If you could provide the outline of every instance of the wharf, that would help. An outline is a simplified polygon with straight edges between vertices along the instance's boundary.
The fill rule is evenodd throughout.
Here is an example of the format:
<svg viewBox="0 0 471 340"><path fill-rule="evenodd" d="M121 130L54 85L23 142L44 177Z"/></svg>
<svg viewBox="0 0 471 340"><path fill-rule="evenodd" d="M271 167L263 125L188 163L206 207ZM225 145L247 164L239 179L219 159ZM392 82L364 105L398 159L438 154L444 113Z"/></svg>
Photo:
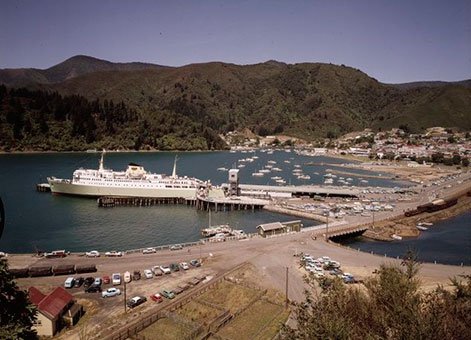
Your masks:
<svg viewBox="0 0 471 340"><path fill-rule="evenodd" d="M51 190L50 185L47 183L40 183L36 185L36 190L39 192L50 192Z"/></svg>
<svg viewBox="0 0 471 340"><path fill-rule="evenodd" d="M192 198L161 198L139 197L131 197L109 196L105 196L97 198L97 203L99 207L104 207L127 206L151 206L158 205L179 204L192 206L196 206L196 199Z"/></svg>
<svg viewBox="0 0 471 340"><path fill-rule="evenodd" d="M223 211L246 210L255 210L262 209L266 205L271 203L267 200L257 199L253 198L241 197L214 198L198 197L196 204L197 209L205 211L208 210Z"/></svg>
<svg viewBox="0 0 471 340"><path fill-rule="evenodd" d="M279 193L290 194L294 196L326 196L349 197L358 197L362 191L357 188L347 188L319 185L286 186L255 185L245 184L239 184L240 190L246 195L261 195L261 193L268 195L271 193Z"/></svg>

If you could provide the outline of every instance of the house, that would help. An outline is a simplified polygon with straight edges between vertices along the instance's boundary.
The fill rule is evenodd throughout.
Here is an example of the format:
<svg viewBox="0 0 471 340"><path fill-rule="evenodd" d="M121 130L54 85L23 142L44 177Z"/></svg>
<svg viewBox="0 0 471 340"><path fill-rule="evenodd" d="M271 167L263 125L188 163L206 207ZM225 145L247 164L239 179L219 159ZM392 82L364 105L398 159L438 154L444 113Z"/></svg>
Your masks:
<svg viewBox="0 0 471 340"><path fill-rule="evenodd" d="M75 302L72 295L63 288L59 287L55 288L52 292L47 295L44 294L35 287L30 287L28 291L30 300L37 308L38 312L36 321L34 326L39 336L52 336L64 326L66 325L71 326L75 325L83 314L83 307Z"/></svg>
<svg viewBox="0 0 471 340"><path fill-rule="evenodd" d="M258 225L256 228L258 229L258 233L263 237L271 236L291 232L299 232L303 225L299 219L294 221L284 222L276 222Z"/></svg>

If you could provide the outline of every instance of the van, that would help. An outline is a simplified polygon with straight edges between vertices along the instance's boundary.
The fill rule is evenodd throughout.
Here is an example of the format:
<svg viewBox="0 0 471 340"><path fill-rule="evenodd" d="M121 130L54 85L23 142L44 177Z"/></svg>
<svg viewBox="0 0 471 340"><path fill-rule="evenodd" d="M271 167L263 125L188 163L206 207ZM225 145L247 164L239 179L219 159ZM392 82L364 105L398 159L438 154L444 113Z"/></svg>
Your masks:
<svg viewBox="0 0 471 340"><path fill-rule="evenodd" d="M121 283L121 274L119 273L113 273L112 276L112 284L115 285L120 285Z"/></svg>
<svg viewBox="0 0 471 340"><path fill-rule="evenodd" d="M74 277L69 277L65 280L64 285L64 287L67 288L73 288L75 283L75 281Z"/></svg>

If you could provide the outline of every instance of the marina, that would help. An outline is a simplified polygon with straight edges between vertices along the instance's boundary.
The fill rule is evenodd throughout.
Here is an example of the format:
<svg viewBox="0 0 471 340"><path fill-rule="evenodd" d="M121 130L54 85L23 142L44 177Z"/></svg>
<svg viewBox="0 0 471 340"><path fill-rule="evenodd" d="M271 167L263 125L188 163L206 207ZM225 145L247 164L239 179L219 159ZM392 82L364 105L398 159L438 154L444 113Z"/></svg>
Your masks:
<svg viewBox="0 0 471 340"><path fill-rule="evenodd" d="M99 201L68 196L59 196L31 191L31 184L53 173L66 177L80 166L92 168L100 154L87 154L88 164L83 164L84 154L3 155L0 160L8 171L9 181L1 184L6 188L14 183L17 190L10 190L2 195L8 215L4 238L0 242L0 249L7 251L29 251L37 249L50 249L65 248L74 251L93 248L129 249L175 243L194 242L200 238L201 228L209 210L213 210L216 224L228 224L249 234L255 232L256 225L292 219L289 215L302 216L304 226L312 226L323 222L325 211L329 209L332 226L347 215L370 221L375 213L385 213L395 205L381 200L378 205L362 201L357 197L373 193L389 197L403 195L400 183L383 179L384 188L371 187L377 179L372 178L368 187L322 186L324 178L336 178L326 168L310 166L311 182L308 186L294 177L287 176L288 171L307 174L307 168L303 168L304 159L295 159L291 153L275 151L271 154L256 152L247 153L243 159L252 154L245 168L240 169L239 197L212 197L204 195L192 198L165 198L100 196ZM233 190L228 182L228 172L217 170L223 163L228 170L240 157L241 152L217 152L213 153L191 153L180 155L179 172L187 176L208 180L213 189L222 183L225 191ZM132 162L153 169L163 168L163 173L173 171L175 153L111 153L106 155L106 163L112 168L122 168L122 164ZM263 169L265 165L274 165L271 160L290 168L264 179L265 184L250 175L254 168ZM269 201L304 200L308 197L318 202L310 206L290 203L275 213L268 212L263 209ZM10 203L16 194L34 201L29 207L30 213L18 215ZM13 228L11 223L23 223L31 215L41 226L41 235L33 236L35 231L22 232L22 228ZM343 205L336 204L342 210L332 211L330 204L325 205L324 200L354 200ZM31 179L25 182L16 167L38 169L25 175ZM76 238L67 240L68 230L65 226L73 227ZM350 177L338 180L361 183L359 179ZM275 181L288 181L296 185L283 185ZM104 207L120 207L112 210L99 208L99 202ZM130 227L135 231L132 235L124 231ZM94 236L103 233L107 235L105 239ZM333 229L329 231L329 236L335 237ZM332 158L329 163L338 161ZM206 164L199 167L194 164ZM42 211L48 211L47 217ZM31 225L30 221L22 225Z"/></svg>

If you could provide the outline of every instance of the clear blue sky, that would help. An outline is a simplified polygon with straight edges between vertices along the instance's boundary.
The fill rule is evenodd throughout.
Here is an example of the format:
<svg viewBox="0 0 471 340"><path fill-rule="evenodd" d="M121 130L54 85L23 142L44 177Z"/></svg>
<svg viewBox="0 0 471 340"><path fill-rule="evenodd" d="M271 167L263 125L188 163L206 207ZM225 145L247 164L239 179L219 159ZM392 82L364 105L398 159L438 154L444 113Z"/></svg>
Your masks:
<svg viewBox="0 0 471 340"><path fill-rule="evenodd" d="M372 0L252 1L236 0L232 1L178 0L159 1L105 0L88 1L46 0L10 1L0 0L0 68L34 67L47 68L77 54L83 54L116 62L139 61L175 66L198 62L219 61L241 64L251 64L273 59L290 63L303 62L328 62L347 65L358 68L383 82L403 82L419 80L458 80L471 78L471 0L428 1L424 0Z"/></svg>

